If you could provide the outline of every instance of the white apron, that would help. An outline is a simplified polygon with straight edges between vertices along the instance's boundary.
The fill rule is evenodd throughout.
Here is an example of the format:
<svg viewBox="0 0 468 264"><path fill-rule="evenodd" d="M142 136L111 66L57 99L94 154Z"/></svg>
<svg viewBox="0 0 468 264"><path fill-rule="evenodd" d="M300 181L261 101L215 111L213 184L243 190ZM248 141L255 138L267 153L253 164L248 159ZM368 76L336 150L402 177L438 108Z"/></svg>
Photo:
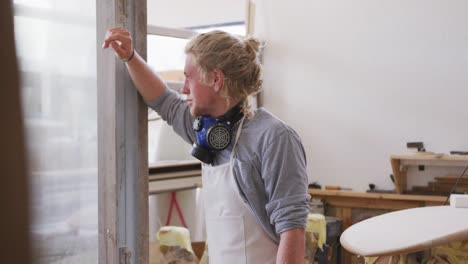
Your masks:
<svg viewBox="0 0 468 264"><path fill-rule="evenodd" d="M263 264L276 263L276 257L278 249L278 245L271 239L257 221L251 209L246 202L244 202L239 193L234 176L232 167L234 159L235 150L241 131L244 119L242 119L239 126L230 159L229 163L214 167L209 165L203 164L202 179L206 220L206 225L209 259L210 264Z"/></svg>

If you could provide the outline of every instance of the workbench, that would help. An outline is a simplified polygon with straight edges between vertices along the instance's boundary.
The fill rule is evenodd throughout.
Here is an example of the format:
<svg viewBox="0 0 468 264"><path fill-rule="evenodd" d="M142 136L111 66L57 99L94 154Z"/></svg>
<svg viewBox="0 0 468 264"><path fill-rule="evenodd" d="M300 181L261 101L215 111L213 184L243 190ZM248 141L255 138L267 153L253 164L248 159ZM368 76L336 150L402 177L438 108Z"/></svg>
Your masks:
<svg viewBox="0 0 468 264"><path fill-rule="evenodd" d="M346 191L335 191L315 189L309 189L309 194L314 198L320 198L324 204L325 215L337 217L342 220L344 230L353 224L365 219L371 217L392 211L426 206L443 205L447 197L441 196L411 195L380 193L369 193ZM352 262L352 254L343 250L343 263L347 264Z"/></svg>

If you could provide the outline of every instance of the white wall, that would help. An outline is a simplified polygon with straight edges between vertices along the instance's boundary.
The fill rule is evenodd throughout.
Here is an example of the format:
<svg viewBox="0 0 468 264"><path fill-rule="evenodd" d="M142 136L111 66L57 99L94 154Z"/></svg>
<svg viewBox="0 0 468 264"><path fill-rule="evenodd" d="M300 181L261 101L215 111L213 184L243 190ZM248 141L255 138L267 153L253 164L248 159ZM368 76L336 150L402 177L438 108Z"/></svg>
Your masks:
<svg viewBox="0 0 468 264"><path fill-rule="evenodd" d="M446 152L453 150L468 150L468 111L466 101L468 94L468 1L417 0L379 1L368 0L354 1L318 1L314 0L270 1L258 0L256 4L256 35L268 43L264 55L264 106L296 129L302 138L307 152L309 177L311 182L316 181L323 185L336 184L364 191L371 182L384 189L394 188L388 176L391 172L389 155L407 152L406 141L423 141L429 151Z"/></svg>

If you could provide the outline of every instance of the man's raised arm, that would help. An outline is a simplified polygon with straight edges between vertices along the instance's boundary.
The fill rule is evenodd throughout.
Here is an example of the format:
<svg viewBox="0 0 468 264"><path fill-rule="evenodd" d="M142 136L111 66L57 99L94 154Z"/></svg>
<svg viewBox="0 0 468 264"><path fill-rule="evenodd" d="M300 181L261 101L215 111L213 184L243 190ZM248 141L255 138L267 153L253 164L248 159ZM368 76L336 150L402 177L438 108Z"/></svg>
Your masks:
<svg viewBox="0 0 468 264"><path fill-rule="evenodd" d="M105 48L112 47L117 57L125 61L127 68L136 87L139 92L146 101L151 101L161 96L165 89L165 83L153 72L149 66L139 55L134 49L130 32L123 28L114 28L108 30L102 47Z"/></svg>

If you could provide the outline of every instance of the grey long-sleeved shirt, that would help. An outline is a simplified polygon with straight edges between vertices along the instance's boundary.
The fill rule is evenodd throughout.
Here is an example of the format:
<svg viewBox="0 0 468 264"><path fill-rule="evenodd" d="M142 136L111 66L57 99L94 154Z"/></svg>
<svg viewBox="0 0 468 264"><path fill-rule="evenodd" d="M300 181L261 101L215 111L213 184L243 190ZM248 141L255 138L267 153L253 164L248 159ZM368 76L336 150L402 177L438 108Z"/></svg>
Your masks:
<svg viewBox="0 0 468 264"><path fill-rule="evenodd" d="M253 117L244 121L241 133L236 150L233 168L235 177L241 197L249 205L260 224L275 242L279 244L279 234L290 229L305 227L309 210L308 202L310 197L307 193L308 182L305 152L299 137L291 128L263 108L256 110ZM165 92L157 99L145 102L153 109L188 143L193 144L196 140L196 135L192 128L194 117L191 116L188 104L175 92L166 87ZM234 139L228 148L218 153L213 163L214 166L223 164L229 161ZM233 131L234 138L237 129Z"/></svg>

